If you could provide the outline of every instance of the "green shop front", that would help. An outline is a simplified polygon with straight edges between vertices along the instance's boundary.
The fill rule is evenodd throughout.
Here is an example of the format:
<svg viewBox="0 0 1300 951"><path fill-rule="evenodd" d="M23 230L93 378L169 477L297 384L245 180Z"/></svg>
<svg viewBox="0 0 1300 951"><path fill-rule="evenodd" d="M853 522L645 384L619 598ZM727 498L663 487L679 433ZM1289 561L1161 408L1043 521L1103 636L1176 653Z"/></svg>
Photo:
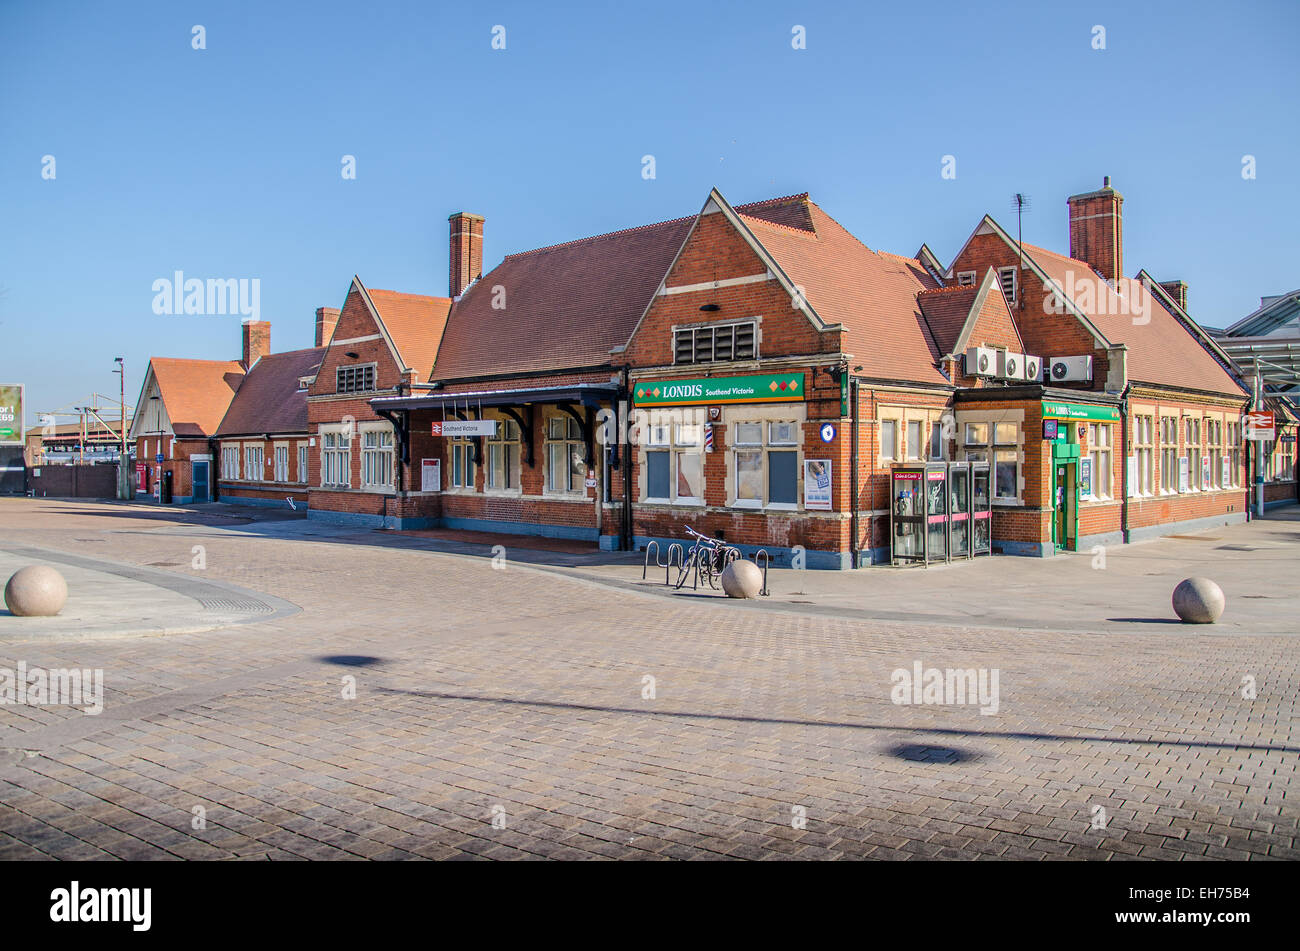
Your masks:
<svg viewBox="0 0 1300 951"><path fill-rule="evenodd" d="M1078 548L1080 500L1093 495L1092 461L1080 451L1088 423L1120 423L1120 414L1118 406L1045 399L1041 401L1042 437L1044 456L1050 467L1049 481L1051 513L1050 540L1055 551L1072 551Z"/></svg>

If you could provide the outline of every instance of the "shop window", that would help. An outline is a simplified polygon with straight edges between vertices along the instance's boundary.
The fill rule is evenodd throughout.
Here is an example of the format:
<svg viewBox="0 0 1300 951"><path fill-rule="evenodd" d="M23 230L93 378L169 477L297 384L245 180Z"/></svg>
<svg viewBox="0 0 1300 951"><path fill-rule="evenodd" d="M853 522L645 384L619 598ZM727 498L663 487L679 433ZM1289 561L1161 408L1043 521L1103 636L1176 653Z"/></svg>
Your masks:
<svg viewBox="0 0 1300 951"><path fill-rule="evenodd" d="M307 484L308 480L308 464L309 460L307 443L299 442L297 450L297 481L302 484Z"/></svg>
<svg viewBox="0 0 1300 951"><path fill-rule="evenodd" d="M322 434L321 467L321 486L350 487L350 441L342 431L327 431Z"/></svg>
<svg viewBox="0 0 1300 951"><path fill-rule="evenodd" d="M646 467L646 501L688 504L703 504L703 445L702 426L698 424L651 424L645 453Z"/></svg>
<svg viewBox="0 0 1300 951"><path fill-rule="evenodd" d="M261 445L247 445L245 449L244 467L246 481L264 481L264 451Z"/></svg>
<svg viewBox="0 0 1300 951"><path fill-rule="evenodd" d="M545 486L548 492L585 493L584 481L587 469L585 461L586 447L578 421L570 417L553 417L547 420L547 429Z"/></svg>
<svg viewBox="0 0 1300 951"><path fill-rule="evenodd" d="M341 393L374 391L376 364L341 366L336 369L336 392Z"/></svg>
<svg viewBox="0 0 1300 951"><path fill-rule="evenodd" d="M1160 491L1164 494L1176 494L1179 490L1179 430L1178 418L1174 416L1161 416L1160 421Z"/></svg>
<svg viewBox="0 0 1300 951"><path fill-rule="evenodd" d="M289 480L289 448L286 443L285 445L276 445L274 448L274 478L277 483L287 483Z"/></svg>
<svg viewBox="0 0 1300 951"><path fill-rule="evenodd" d="M456 488L475 489L475 447L471 437L453 437L449 440L451 459L451 485Z"/></svg>
<svg viewBox="0 0 1300 951"><path fill-rule="evenodd" d="M880 454L883 461L892 462L898 458L897 447L897 437L898 423L894 420L880 420Z"/></svg>
<svg viewBox="0 0 1300 951"><path fill-rule="evenodd" d="M963 461L990 462L992 467L994 496L995 501L1018 501L1020 494L1020 428L1018 423L1008 423L966 422L962 430Z"/></svg>
<svg viewBox="0 0 1300 951"><path fill-rule="evenodd" d="M367 488L392 486L394 473L394 433L390 430L367 430L361 433L362 446L361 455L362 485Z"/></svg>
<svg viewBox="0 0 1300 951"><path fill-rule="evenodd" d="M1092 478L1092 490L1090 498L1094 500L1107 500L1111 498L1112 448L1113 427L1109 424L1089 423L1087 427L1088 456L1091 460Z"/></svg>
<svg viewBox="0 0 1300 951"><path fill-rule="evenodd" d="M238 446L231 446L221 448L221 474L223 479L230 480L239 480L240 451Z"/></svg>
<svg viewBox="0 0 1300 951"><path fill-rule="evenodd" d="M1148 496L1153 494L1154 436L1154 417L1147 415L1137 415L1134 419L1135 484L1130 487L1130 494Z"/></svg>
<svg viewBox="0 0 1300 951"><path fill-rule="evenodd" d="M777 507L794 509L798 504L798 455L799 425L791 421L769 421L765 426L760 423L737 423L734 442L735 488L734 505L747 508Z"/></svg>
<svg viewBox="0 0 1300 951"><path fill-rule="evenodd" d="M674 334L674 363L687 364L734 360L754 359L756 355L756 321L746 321L728 325L675 329Z"/></svg>

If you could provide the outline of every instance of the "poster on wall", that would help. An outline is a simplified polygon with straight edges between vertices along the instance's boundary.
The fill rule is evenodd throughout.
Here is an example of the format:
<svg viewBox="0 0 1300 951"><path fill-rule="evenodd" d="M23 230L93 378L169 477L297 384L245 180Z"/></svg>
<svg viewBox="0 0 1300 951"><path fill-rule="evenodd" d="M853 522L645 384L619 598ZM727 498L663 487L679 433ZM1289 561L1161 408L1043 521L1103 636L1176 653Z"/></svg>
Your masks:
<svg viewBox="0 0 1300 951"><path fill-rule="evenodd" d="M1189 458L1185 456L1179 458L1179 491L1184 493L1190 491L1190 477Z"/></svg>
<svg viewBox="0 0 1300 951"><path fill-rule="evenodd" d="M1211 457L1207 455L1202 457L1201 475L1202 489L1207 490L1211 488Z"/></svg>
<svg viewBox="0 0 1300 951"><path fill-rule="evenodd" d="M831 487L832 459L805 459L804 464L804 505L807 510L832 510Z"/></svg>
<svg viewBox="0 0 1300 951"><path fill-rule="evenodd" d="M1089 458L1080 459L1079 471L1080 475L1080 493L1083 498L1091 497L1093 493L1092 482L1092 460Z"/></svg>
<svg viewBox="0 0 1300 951"><path fill-rule="evenodd" d="M1235 480L1233 477L1231 460L1228 458L1221 459L1222 473L1222 478L1221 485L1225 487L1231 486L1235 484Z"/></svg>
<svg viewBox="0 0 1300 951"><path fill-rule="evenodd" d="M421 491L440 492L440 473L441 459L422 459L421 466Z"/></svg>
<svg viewBox="0 0 1300 951"><path fill-rule="evenodd" d="M1131 497L1139 494L1138 477L1138 461L1136 456L1128 456L1126 461L1127 465L1127 494Z"/></svg>
<svg viewBox="0 0 1300 951"><path fill-rule="evenodd" d="M0 384L0 445L24 445L24 428L25 409L24 404L24 386L20 384Z"/></svg>

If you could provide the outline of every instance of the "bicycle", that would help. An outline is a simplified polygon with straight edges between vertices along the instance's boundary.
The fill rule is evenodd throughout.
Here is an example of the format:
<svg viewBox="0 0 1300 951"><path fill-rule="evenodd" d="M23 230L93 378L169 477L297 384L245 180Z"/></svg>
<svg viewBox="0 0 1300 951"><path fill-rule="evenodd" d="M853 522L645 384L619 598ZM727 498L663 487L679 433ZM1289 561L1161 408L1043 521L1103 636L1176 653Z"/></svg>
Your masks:
<svg viewBox="0 0 1300 951"><path fill-rule="evenodd" d="M712 590L718 590L715 578L719 578L727 565L739 559L741 555L739 549L708 537L686 525L685 531L694 541L683 559L674 589L681 589L687 578L693 573L693 589L697 591L701 576Z"/></svg>

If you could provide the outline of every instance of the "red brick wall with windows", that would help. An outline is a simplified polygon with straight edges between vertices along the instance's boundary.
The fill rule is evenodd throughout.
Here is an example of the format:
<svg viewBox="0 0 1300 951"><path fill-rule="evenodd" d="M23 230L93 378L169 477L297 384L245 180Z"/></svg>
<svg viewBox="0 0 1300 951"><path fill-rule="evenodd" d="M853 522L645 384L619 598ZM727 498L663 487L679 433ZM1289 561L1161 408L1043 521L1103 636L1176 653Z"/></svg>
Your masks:
<svg viewBox="0 0 1300 951"><path fill-rule="evenodd" d="M310 436L304 434L266 440L262 439L229 438L222 439L212 461L210 480L219 486L220 497L227 502L242 498L283 500L292 497L295 503L308 503L308 486L298 480L298 446L307 446L309 467L312 454L317 448L308 446ZM246 447L260 446L263 452L262 479L258 481L248 480ZM236 448L239 454L239 479L223 478L223 449ZM288 481L275 480L275 448L277 444L288 445Z"/></svg>

